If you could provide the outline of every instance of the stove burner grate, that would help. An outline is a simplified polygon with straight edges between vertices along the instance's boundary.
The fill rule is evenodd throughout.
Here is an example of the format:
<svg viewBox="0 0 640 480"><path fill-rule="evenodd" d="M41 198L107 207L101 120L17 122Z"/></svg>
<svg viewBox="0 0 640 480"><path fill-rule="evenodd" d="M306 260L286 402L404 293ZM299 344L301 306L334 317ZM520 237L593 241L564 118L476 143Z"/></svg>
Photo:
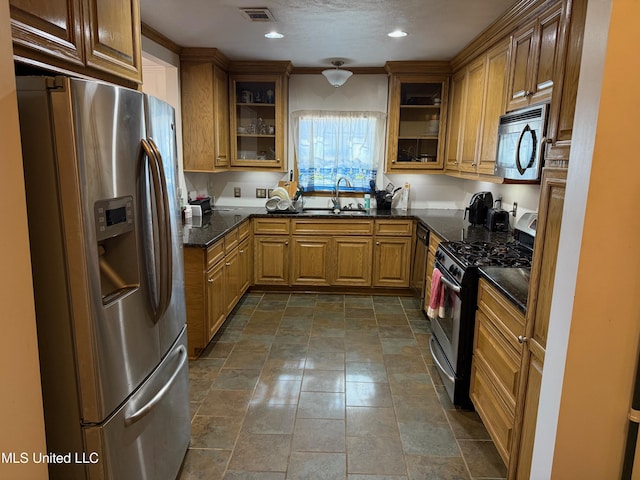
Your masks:
<svg viewBox="0 0 640 480"><path fill-rule="evenodd" d="M470 243L458 242L447 242L447 246L452 253L458 258L471 266L492 266L515 267L531 267L531 252L514 242L505 243L499 242L474 242Z"/></svg>

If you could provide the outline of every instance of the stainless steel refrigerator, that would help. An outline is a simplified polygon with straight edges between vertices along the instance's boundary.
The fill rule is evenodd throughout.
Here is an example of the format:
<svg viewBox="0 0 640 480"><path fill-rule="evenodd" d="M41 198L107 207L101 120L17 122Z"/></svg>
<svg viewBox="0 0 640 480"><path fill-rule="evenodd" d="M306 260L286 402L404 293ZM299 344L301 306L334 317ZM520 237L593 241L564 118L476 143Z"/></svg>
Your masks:
<svg viewBox="0 0 640 480"><path fill-rule="evenodd" d="M104 83L61 77L18 77L18 95L28 213L47 445L50 479L175 480L189 443L190 427L182 249L179 223L174 108L139 92Z"/></svg>

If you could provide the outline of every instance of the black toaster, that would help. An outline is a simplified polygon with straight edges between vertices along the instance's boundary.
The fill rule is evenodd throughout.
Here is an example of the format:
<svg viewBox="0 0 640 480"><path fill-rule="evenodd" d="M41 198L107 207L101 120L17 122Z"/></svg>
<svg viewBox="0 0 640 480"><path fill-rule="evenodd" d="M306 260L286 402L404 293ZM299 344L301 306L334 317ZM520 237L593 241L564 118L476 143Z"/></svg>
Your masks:
<svg viewBox="0 0 640 480"><path fill-rule="evenodd" d="M213 210L212 209L210 201L210 197L203 197L205 198L201 198L194 200L190 200L189 203L191 205L199 205L201 208L203 214L209 213Z"/></svg>
<svg viewBox="0 0 640 480"><path fill-rule="evenodd" d="M507 232L509 229L509 212L505 210L493 208L490 208L487 213L485 227L489 230L493 232Z"/></svg>

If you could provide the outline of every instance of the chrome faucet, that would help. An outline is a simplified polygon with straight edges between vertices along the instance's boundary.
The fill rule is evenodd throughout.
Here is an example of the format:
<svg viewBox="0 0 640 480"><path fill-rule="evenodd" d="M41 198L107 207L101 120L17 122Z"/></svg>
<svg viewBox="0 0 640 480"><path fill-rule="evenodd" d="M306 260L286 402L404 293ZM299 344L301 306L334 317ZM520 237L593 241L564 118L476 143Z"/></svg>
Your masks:
<svg viewBox="0 0 640 480"><path fill-rule="evenodd" d="M351 184L347 177L340 177L337 181L335 187L335 194L334 198L332 198L334 209L340 209L339 196L339 186L341 181L344 180L346 183L346 187L350 188Z"/></svg>

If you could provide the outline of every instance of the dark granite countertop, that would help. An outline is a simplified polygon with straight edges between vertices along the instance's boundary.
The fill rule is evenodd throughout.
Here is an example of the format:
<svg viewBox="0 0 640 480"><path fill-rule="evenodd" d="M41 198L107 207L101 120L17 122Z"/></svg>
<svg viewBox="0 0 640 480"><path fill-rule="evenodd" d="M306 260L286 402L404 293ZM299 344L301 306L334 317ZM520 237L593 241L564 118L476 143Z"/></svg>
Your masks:
<svg viewBox="0 0 640 480"><path fill-rule="evenodd" d="M464 240L469 242L478 241L507 241L512 238L510 233L498 232L490 232L482 226L473 226L463 219L464 211L449 209L410 209L406 211L395 209L384 211L379 211L375 209L365 212L351 212L345 211L337 215L328 210L315 210L300 212L296 214L274 213L267 213L263 207L216 207L211 214L204 215L201 220L194 218L191 226L183 226L183 241L185 246L192 247L206 248L216 241L233 228L252 216L262 216L296 218L302 217L311 218L325 218L329 216L338 220L349 220L355 218L405 218L416 219L445 241Z"/></svg>
<svg viewBox="0 0 640 480"><path fill-rule="evenodd" d="M479 271L481 276L486 279L499 290L517 306L522 312L526 312L526 308L530 275L530 268L489 267L480 267Z"/></svg>
<svg viewBox="0 0 640 480"><path fill-rule="evenodd" d="M496 241L503 242L512 240L512 233L491 232L482 226L472 226L463 218L465 210L441 209L419 209L379 211L375 209L365 212L343 212L337 215L331 211L322 209L300 212L295 214L275 213L267 213L263 207L217 207L209 214L204 215L202 219L194 218L190 226L183 226L183 240L185 247L206 248L244 221L254 216L266 217L309 218L325 218L329 216L339 221L357 218L405 218L416 219L445 241L456 241L463 240L469 242L481 241L485 242ZM523 311L526 307L529 275L529 269L498 267L482 267L480 271L482 275L513 301L516 306Z"/></svg>

